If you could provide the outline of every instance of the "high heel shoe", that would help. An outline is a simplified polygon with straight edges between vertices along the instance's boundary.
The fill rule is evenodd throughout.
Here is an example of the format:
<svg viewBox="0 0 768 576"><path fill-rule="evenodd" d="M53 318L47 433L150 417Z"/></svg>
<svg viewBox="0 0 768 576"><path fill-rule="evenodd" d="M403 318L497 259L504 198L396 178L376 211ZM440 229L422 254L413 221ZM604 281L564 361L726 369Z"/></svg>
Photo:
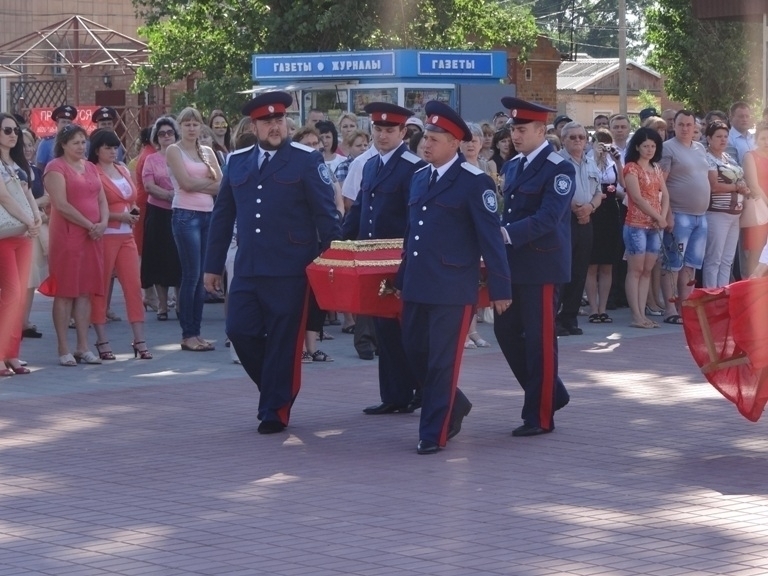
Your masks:
<svg viewBox="0 0 768 576"><path fill-rule="evenodd" d="M147 347L142 351L138 347L141 343L146 345L146 341L131 342L134 352L134 358L140 357L140 359L144 360L153 359L153 356Z"/></svg>
<svg viewBox="0 0 768 576"><path fill-rule="evenodd" d="M7 369L13 371L17 375L30 374L31 370L21 365L17 367L13 366L11 362L5 361L4 363Z"/></svg>
<svg viewBox="0 0 768 576"><path fill-rule="evenodd" d="M103 351L102 352L101 348L109 344L108 340L103 342L98 342L94 344L101 360L115 360L116 358L112 350L111 349Z"/></svg>
<svg viewBox="0 0 768 576"><path fill-rule="evenodd" d="M145 311L150 310L154 311L152 312L157 312L159 308L159 306L157 302L150 301L148 300L144 300L143 303Z"/></svg>

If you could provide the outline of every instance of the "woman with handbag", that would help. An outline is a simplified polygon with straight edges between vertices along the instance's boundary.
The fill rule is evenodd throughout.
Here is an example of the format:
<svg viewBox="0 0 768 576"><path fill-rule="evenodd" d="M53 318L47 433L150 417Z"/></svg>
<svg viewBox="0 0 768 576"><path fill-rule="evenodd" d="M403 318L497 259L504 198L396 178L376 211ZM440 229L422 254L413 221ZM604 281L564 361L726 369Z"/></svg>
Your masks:
<svg viewBox="0 0 768 576"><path fill-rule="evenodd" d="M704 288L723 287L730 283L731 270L739 236L739 221L745 195L749 194L742 168L724 151L728 145L729 127L724 122L714 121L708 125L705 131L707 142L707 159L709 163L710 202L707 212L707 241L702 268L702 283Z"/></svg>
<svg viewBox="0 0 768 576"><path fill-rule="evenodd" d="M768 207L766 193L768 193L768 123L759 123L756 128L755 137L756 149L745 154L743 162L744 175L750 194L745 198L740 219L741 235L741 248L744 253L744 257L741 268L741 274L743 278L749 277L756 267L762 250L768 239Z"/></svg>
<svg viewBox="0 0 768 576"><path fill-rule="evenodd" d="M51 199L49 258L49 276L40 287L40 292L53 297L53 322L56 333L60 366L72 367L80 361L90 364L101 364L101 360L89 349L87 340L91 309L91 298L96 295L105 296L106 290L103 275L104 264L101 240L108 223L108 206L96 167L84 158L87 135L83 128L75 124L71 124L58 131L54 147L55 159L46 165L44 176L45 188ZM77 338L76 353L70 353L67 335L70 316L74 318Z"/></svg>
<svg viewBox="0 0 768 576"><path fill-rule="evenodd" d="M0 367L0 377L30 373L29 369L21 365L19 356L26 291L32 258L32 238L39 234L41 223L40 213L27 183L31 181L31 170L24 154L24 147L20 128L14 116L2 113L0 117L0 355L5 365Z"/></svg>

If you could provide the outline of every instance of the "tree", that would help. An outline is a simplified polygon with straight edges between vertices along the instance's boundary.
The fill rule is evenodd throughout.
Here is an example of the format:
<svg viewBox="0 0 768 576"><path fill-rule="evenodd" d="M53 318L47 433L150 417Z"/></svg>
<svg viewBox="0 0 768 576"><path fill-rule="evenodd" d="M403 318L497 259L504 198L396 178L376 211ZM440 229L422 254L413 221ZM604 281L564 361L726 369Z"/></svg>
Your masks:
<svg viewBox="0 0 768 576"><path fill-rule="evenodd" d="M147 40L151 53L150 65L139 70L133 89L141 90L152 84L165 85L198 72L204 79L197 84L203 89L192 98L203 111L226 104L225 111L234 113L243 99L232 97L233 93L251 86L251 57L253 53L287 53L343 50L407 48L478 49L512 45L520 46L524 52L534 46L537 30L530 10L516 6L506 7L492 0L268 0L133 0L137 14L147 22L139 31ZM181 99L185 105L191 101L188 97Z"/></svg>
<svg viewBox="0 0 768 576"><path fill-rule="evenodd" d="M618 58L618 20L617 16L619 0L538 0L531 10L537 22L560 52L572 56L577 52L586 53L593 57ZM646 8L652 4L652 0L627 0L627 48L629 56L638 56L644 51L644 42L643 15ZM521 5L530 4L530 0L514 0Z"/></svg>
<svg viewBox="0 0 768 576"><path fill-rule="evenodd" d="M756 26L739 22L730 22L710 20L698 20L692 16L690 0L659 0L656 6L647 10L648 41L652 46L648 61L650 65L666 76L665 89L672 99L682 102L690 109L701 112L717 109L727 110L731 103L739 100L754 101L758 95L755 87L758 83L752 81L751 75L761 67L755 65L759 60L760 42L755 40L759 33Z"/></svg>

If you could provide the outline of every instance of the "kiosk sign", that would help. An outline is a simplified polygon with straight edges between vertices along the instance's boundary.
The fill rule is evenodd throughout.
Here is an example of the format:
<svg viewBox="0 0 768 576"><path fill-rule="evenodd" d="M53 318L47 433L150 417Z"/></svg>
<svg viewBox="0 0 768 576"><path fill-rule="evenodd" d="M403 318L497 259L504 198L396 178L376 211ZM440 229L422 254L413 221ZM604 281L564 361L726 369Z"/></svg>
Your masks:
<svg viewBox="0 0 768 576"><path fill-rule="evenodd" d="M391 51L383 52L364 52L304 54L268 55L253 55L253 79L258 81L262 80L293 79L305 77L320 78L356 78L390 77L395 75L395 53Z"/></svg>
<svg viewBox="0 0 768 576"><path fill-rule="evenodd" d="M491 52L452 52L418 52L418 76L488 77L494 77L493 62L493 56Z"/></svg>

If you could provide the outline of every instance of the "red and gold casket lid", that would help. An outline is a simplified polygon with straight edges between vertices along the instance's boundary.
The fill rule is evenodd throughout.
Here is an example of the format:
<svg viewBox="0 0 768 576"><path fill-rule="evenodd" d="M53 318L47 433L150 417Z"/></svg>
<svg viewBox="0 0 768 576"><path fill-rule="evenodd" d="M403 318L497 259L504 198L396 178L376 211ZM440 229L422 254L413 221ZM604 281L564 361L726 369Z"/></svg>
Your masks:
<svg viewBox="0 0 768 576"><path fill-rule="evenodd" d="M399 317L401 310L401 302L394 295L391 287L401 261L403 239L378 239L371 240L334 241L329 249L324 252L306 268L309 281L321 310L342 311L372 316L392 318Z"/></svg>

